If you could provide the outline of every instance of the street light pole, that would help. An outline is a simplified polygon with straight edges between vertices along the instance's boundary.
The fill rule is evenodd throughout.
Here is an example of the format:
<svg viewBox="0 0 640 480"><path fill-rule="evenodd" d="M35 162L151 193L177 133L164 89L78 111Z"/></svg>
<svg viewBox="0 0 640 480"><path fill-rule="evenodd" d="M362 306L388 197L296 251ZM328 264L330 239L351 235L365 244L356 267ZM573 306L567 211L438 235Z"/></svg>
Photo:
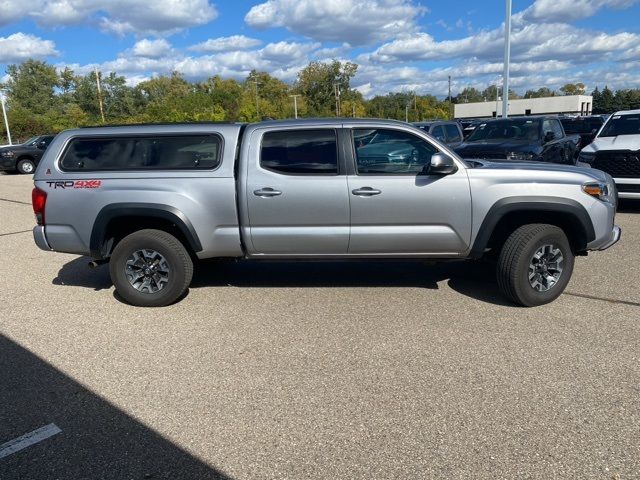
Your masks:
<svg viewBox="0 0 640 480"><path fill-rule="evenodd" d="M334 90L336 105L336 117L340 117L340 92L339 83L337 82L335 83L334 84Z"/></svg>
<svg viewBox="0 0 640 480"><path fill-rule="evenodd" d="M299 95L301 94L294 94L289 96L294 99L294 111L295 119L299 118L298 117L297 102L297 97L301 96Z"/></svg>
<svg viewBox="0 0 640 480"><path fill-rule="evenodd" d="M503 119L508 117L509 82L510 49L511 22L512 4L512 0L506 0L505 36L504 62L503 85L503 94L502 115Z"/></svg>
<svg viewBox="0 0 640 480"><path fill-rule="evenodd" d="M4 92L0 92L0 103L1 103L4 120L4 122L7 134L9 145L12 145L12 141L9 126L5 105L5 99Z"/></svg>

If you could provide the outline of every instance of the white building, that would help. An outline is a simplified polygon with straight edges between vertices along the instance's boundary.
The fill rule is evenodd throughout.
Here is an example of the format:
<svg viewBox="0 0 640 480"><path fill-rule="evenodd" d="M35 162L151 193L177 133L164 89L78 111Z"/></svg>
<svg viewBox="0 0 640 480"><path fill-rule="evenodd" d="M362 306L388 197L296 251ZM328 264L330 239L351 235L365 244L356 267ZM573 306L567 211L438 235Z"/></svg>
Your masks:
<svg viewBox="0 0 640 480"><path fill-rule="evenodd" d="M508 103L508 116L517 116L551 114L564 114L587 115L591 114L592 110L593 97L588 95L574 95L570 96L560 96L511 100ZM456 119L463 119L496 117L496 111L501 117L502 109L502 100L485 102L454 104L454 115Z"/></svg>

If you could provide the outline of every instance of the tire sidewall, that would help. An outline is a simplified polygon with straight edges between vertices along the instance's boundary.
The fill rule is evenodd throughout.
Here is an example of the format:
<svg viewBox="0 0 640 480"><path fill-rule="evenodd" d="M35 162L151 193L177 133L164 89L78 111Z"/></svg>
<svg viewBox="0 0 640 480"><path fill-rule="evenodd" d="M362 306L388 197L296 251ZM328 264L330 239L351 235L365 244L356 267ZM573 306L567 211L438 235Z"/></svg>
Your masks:
<svg viewBox="0 0 640 480"><path fill-rule="evenodd" d="M18 163L16 168L19 173L22 174L32 174L34 173L36 168L35 164L32 160L28 159L21 159ZM31 170L26 172L23 168L24 165L31 165Z"/></svg>
<svg viewBox="0 0 640 480"><path fill-rule="evenodd" d="M161 240L153 237L148 234L144 235L132 234L117 244L109 263L111 277L118 293L124 300L132 304L142 306L164 306L171 303L182 294L183 286L185 282L186 274L183 265L178 254ZM126 262L135 251L144 249L153 249L162 255L168 263L170 271L169 282L159 291L155 293L140 292L131 285L125 272Z"/></svg>
<svg viewBox="0 0 640 480"><path fill-rule="evenodd" d="M551 302L561 295L571 279L575 258L569 243L566 237L562 231L558 229L557 231L551 231L541 232L529 241L518 260L517 269L517 279L514 286L519 296L527 306L534 306L546 304ZM528 278L529 272L529 266L534 253L542 246L548 244L552 244L560 249L564 257L563 264L563 270L559 280L552 288L544 292L540 292L536 290L531 286Z"/></svg>

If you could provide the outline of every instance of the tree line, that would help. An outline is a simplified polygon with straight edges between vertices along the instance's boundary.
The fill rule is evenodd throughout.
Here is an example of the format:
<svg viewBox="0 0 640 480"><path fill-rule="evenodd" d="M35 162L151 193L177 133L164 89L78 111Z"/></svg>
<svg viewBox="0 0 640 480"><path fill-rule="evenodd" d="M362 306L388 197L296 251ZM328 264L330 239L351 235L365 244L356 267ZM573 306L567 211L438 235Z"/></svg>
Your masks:
<svg viewBox="0 0 640 480"><path fill-rule="evenodd" d="M28 60L7 68L8 80L0 86L6 93L10 127L14 141L45 133L56 133L65 129L91 125L155 122L214 121L252 122L267 118L278 119L294 117L296 108L299 117L369 117L416 121L452 117L452 103L459 103L495 100L497 85L491 85L482 91L469 87L450 99L440 100L432 95L420 95L410 92L396 92L367 99L350 85L359 67L351 62L311 62L299 72L295 82L290 85L265 72L253 71L243 80L226 79L216 75L202 81L190 82L177 72L152 78L133 86L128 85L124 77L114 72L107 74L95 71L79 75L69 68L59 69L43 61ZM640 90L611 90L606 87L602 90L594 90L593 113L609 113L616 110L640 108ZM584 93L584 84L566 84L557 92L544 88L526 91L524 98ZM6 142L6 133L3 127L0 134L0 144ZM509 98L522 98L510 90ZM98 93L98 79L101 87Z"/></svg>

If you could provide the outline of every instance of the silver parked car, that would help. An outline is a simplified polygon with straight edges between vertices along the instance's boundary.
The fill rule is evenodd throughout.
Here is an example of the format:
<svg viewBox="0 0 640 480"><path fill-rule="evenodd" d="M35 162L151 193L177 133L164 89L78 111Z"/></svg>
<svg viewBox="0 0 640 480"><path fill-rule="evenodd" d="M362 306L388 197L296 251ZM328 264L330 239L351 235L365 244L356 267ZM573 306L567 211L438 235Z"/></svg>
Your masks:
<svg viewBox="0 0 640 480"><path fill-rule="evenodd" d="M616 201L612 179L601 171L556 165L461 160L450 148L419 129L396 121L323 119L261 122L254 124L183 124L85 128L63 132L55 138L36 171L33 204L38 224L34 229L35 242L42 249L92 256L95 263L109 262L112 281L122 298L138 306L161 306L176 301L190 285L194 260L216 257L246 258L351 259L361 258L468 259L488 257L496 261L498 283L506 296L520 305L533 306L550 302L560 295L570 280L576 254L608 248L619 239L620 229L614 225Z"/></svg>

